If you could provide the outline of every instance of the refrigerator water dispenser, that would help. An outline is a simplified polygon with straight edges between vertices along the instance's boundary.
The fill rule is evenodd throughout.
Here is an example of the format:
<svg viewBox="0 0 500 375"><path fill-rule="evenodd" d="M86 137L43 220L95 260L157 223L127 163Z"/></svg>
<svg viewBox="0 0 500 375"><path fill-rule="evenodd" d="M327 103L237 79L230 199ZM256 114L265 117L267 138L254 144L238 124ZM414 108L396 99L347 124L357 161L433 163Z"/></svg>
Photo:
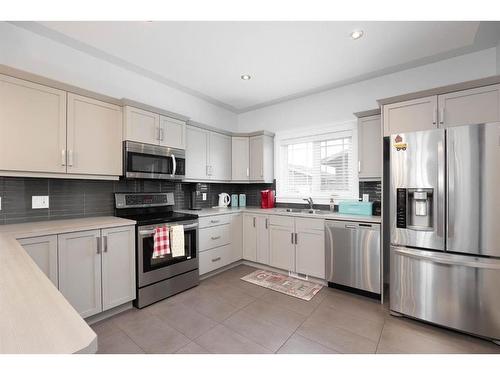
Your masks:
<svg viewBox="0 0 500 375"><path fill-rule="evenodd" d="M398 228L404 228L416 230L433 230L433 214L432 210L433 204L433 188L399 188L397 191L397 219L396 223Z"/></svg>

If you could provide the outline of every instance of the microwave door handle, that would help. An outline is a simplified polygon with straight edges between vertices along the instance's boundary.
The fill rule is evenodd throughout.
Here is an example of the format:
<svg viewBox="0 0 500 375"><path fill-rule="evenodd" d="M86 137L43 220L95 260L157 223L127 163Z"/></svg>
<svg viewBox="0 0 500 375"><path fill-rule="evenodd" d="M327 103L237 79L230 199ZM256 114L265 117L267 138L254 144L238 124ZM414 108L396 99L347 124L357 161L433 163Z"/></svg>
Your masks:
<svg viewBox="0 0 500 375"><path fill-rule="evenodd" d="M174 154L172 154L171 157L172 157L173 167L172 177L174 177L176 173L176 159Z"/></svg>

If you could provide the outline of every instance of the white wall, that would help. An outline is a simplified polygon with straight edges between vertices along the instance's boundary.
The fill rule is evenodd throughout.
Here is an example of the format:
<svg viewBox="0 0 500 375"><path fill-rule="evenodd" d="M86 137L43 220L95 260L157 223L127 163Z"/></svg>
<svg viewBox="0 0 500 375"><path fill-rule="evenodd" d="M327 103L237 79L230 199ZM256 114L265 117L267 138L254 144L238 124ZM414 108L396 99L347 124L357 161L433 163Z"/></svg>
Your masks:
<svg viewBox="0 0 500 375"><path fill-rule="evenodd" d="M184 115L196 121L228 130L237 130L237 116L232 112L199 98L145 77L52 40L5 22L0 22L0 63L99 93L120 99L123 97Z"/></svg>
<svg viewBox="0 0 500 375"><path fill-rule="evenodd" d="M287 130L297 128L323 126L330 125L354 119L353 113L366 110L377 108L377 99L398 95L454 83L480 78L497 74L497 55L498 47L485 50L402 71L330 90L240 114L238 118L238 127L240 131L248 131L264 129L271 131Z"/></svg>

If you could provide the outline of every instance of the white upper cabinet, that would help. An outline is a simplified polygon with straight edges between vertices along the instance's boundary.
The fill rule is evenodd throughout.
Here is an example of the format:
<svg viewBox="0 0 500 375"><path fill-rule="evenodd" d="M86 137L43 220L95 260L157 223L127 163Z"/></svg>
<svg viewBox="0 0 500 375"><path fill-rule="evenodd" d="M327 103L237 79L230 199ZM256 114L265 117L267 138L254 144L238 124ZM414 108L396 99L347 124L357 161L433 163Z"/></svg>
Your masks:
<svg viewBox="0 0 500 375"><path fill-rule="evenodd" d="M265 135L260 135L258 136L250 137L249 144L249 155L250 159L249 168L249 177L250 181L272 183L274 179L274 141L273 137Z"/></svg>
<svg viewBox="0 0 500 375"><path fill-rule="evenodd" d="M208 131L200 128L188 125L186 128L186 179L196 179L205 180L209 179L209 166L208 162L209 146L209 136Z"/></svg>
<svg viewBox="0 0 500 375"><path fill-rule="evenodd" d="M128 227L120 227L101 230L102 248L102 299L103 311L120 305L135 299L136 286L135 279L135 227L132 226Z"/></svg>
<svg viewBox="0 0 500 375"><path fill-rule="evenodd" d="M152 144L159 144L160 140L160 115L134 107L128 106L124 106L124 139L137 142Z"/></svg>
<svg viewBox="0 0 500 375"><path fill-rule="evenodd" d="M74 94L68 92L67 139L67 173L118 176L122 175L122 107Z"/></svg>
<svg viewBox="0 0 500 375"><path fill-rule="evenodd" d="M231 180L231 137L226 135L214 132L209 132L209 169L210 179L222 181L227 181Z"/></svg>
<svg viewBox="0 0 500 375"><path fill-rule="evenodd" d="M134 107L130 106L124 106L124 139L137 142L158 145L181 149L186 149L186 122Z"/></svg>
<svg viewBox="0 0 500 375"><path fill-rule="evenodd" d="M242 181L244 182L249 180L249 137L232 137L232 181Z"/></svg>
<svg viewBox="0 0 500 375"><path fill-rule="evenodd" d="M186 149L186 122L168 117L164 116L160 116L160 140L159 145L164 146L180 149Z"/></svg>
<svg viewBox="0 0 500 375"><path fill-rule="evenodd" d="M437 95L427 97L401 102L389 104L383 106L384 129L384 136L390 136L391 134L402 133L424 130L434 129L438 127L437 122L438 102Z"/></svg>
<svg viewBox="0 0 500 375"><path fill-rule="evenodd" d="M65 159L66 141L66 92L30 82L3 75L0 75L0 170L8 171L66 173Z"/></svg>
<svg viewBox="0 0 500 375"><path fill-rule="evenodd" d="M439 95L438 99L439 115L439 127L447 127L456 126L479 123L495 122L500 121L500 85L492 85L483 87Z"/></svg>
<svg viewBox="0 0 500 375"><path fill-rule="evenodd" d="M22 239L18 241L24 249L42 271L52 282L58 288L58 271L57 267L58 263L57 239L57 235L53 235L51 236L46 236Z"/></svg>
<svg viewBox="0 0 500 375"><path fill-rule="evenodd" d="M198 180L231 181L231 137L223 134L203 129L195 126L187 125L186 128L186 179L193 180Z"/></svg>
<svg viewBox="0 0 500 375"><path fill-rule="evenodd" d="M358 119L358 158L359 166L358 175L360 179L381 179L382 173L382 155L383 151L382 146L382 140L381 117L379 114L374 116L363 117Z"/></svg>

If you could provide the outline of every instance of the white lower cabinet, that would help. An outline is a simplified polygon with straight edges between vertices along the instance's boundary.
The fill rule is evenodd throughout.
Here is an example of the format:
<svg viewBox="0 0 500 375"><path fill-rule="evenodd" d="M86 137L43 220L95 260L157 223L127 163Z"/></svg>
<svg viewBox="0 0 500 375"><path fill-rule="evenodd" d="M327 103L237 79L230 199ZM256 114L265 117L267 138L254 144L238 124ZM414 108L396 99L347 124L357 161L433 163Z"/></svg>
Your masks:
<svg viewBox="0 0 500 375"><path fill-rule="evenodd" d="M323 279L325 278L325 256L324 233L324 221L321 219L297 218L271 215L270 218L269 234L270 260L269 265L277 268Z"/></svg>
<svg viewBox="0 0 500 375"><path fill-rule="evenodd" d="M41 270L52 282L58 288L58 271L57 267L58 261L57 234L56 235L48 236L20 239L19 242L28 254L34 261Z"/></svg>
<svg viewBox="0 0 500 375"><path fill-rule="evenodd" d="M296 266L295 271L298 273L316 277L321 279L325 278L325 250L324 227L324 219L295 218L295 242Z"/></svg>
<svg viewBox="0 0 500 375"><path fill-rule="evenodd" d="M244 214L243 219L243 259L265 264L269 264L269 217L265 215Z"/></svg>
<svg viewBox="0 0 500 375"><path fill-rule="evenodd" d="M237 214L235 215L231 215L231 222L230 226L231 236L231 254L232 262L238 261L242 259L243 243L243 214Z"/></svg>
<svg viewBox="0 0 500 375"><path fill-rule="evenodd" d="M230 214L226 215L216 215L209 217L200 218L199 222L200 228L200 236L199 270L200 276L237 261L242 259L242 233L243 227L242 220L243 218L241 214Z"/></svg>
<svg viewBox="0 0 500 375"><path fill-rule="evenodd" d="M135 226L130 226L67 233L57 235L58 268L59 290L81 316L85 318L128 302L135 300Z"/></svg>
<svg viewBox="0 0 500 375"><path fill-rule="evenodd" d="M85 318L96 314L102 311L101 284L101 271L100 234L100 230L93 230L79 232L62 234L58 236L59 261L59 289L64 296L81 316Z"/></svg>
<svg viewBox="0 0 500 375"><path fill-rule="evenodd" d="M118 227L116 228L101 229L101 236L103 243L102 250L102 306L104 311L128 302L136 298L135 278L135 227Z"/></svg>

